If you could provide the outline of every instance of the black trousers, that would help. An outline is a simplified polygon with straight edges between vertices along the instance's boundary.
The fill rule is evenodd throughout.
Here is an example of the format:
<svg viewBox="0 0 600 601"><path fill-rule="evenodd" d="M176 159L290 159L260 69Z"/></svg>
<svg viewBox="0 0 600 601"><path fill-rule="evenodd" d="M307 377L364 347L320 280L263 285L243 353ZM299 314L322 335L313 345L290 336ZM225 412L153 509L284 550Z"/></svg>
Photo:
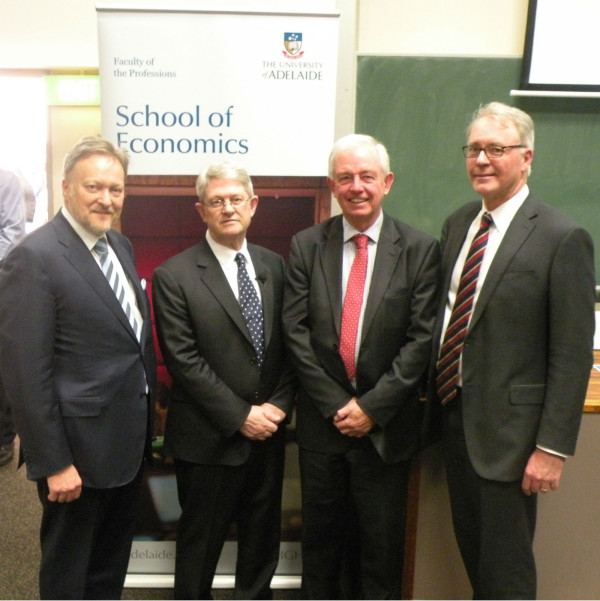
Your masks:
<svg viewBox="0 0 600 601"><path fill-rule="evenodd" d="M341 454L326 454L300 449L300 465L302 488L302 513L303 521L302 544L303 563L302 584L303 599L401 599L402 577L409 462L385 464L368 439L357 440L351 451Z"/></svg>
<svg viewBox="0 0 600 601"><path fill-rule="evenodd" d="M11 444L15 437L15 426L12 417L12 412L1 378L0 381L0 445L7 445Z"/></svg>
<svg viewBox="0 0 600 601"><path fill-rule="evenodd" d="M40 536L42 554L39 579L40 599L120 599L129 561L142 475L141 469L135 479L124 486L108 489L94 489L84 487L79 499L69 503L50 502L47 498L48 490L46 480L38 481L38 492L43 508Z"/></svg>
<svg viewBox="0 0 600 601"><path fill-rule="evenodd" d="M285 436L278 436L263 443L253 443L253 450L245 463L239 466L204 465L175 460L179 500L182 510L177 531L174 599L211 599L211 587L220 555L231 526L236 523L238 544L234 595L234 599L272 599L271 581L279 560L281 529L281 509Z"/></svg>
<svg viewBox="0 0 600 601"><path fill-rule="evenodd" d="M526 496L521 489L521 480L513 482L503 482L483 479L475 472L468 455L464 433L461 401L460 396L443 408L443 449L449 489L454 530L465 567L469 577L475 599L534 599L536 595L536 569L533 551L533 541L536 521L537 495Z"/></svg>

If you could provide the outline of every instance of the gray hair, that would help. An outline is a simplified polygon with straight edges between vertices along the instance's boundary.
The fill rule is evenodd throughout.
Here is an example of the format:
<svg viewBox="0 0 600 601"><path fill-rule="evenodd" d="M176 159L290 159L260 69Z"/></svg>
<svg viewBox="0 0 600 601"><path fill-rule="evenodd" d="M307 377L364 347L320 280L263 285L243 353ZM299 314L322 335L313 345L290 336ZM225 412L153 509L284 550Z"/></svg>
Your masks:
<svg viewBox="0 0 600 601"><path fill-rule="evenodd" d="M386 177L390 171L390 162L387 150L383 144L371 136L363 134L350 134L337 140L333 146L329 156L329 177L333 180L335 165L335 161L340 153L360 148L367 147L374 149L378 157L381 168Z"/></svg>
<svg viewBox="0 0 600 601"><path fill-rule="evenodd" d="M68 180L73 169L78 162L93 155L105 155L118 160L122 167L126 178L129 161L129 157L127 153L124 149L116 147L109 141L98 136L89 136L80 139L75 145L67 154L64 160L63 167L63 178Z"/></svg>
<svg viewBox="0 0 600 601"><path fill-rule="evenodd" d="M502 125L510 124L514 126L518 133L520 139L520 143L533 150L534 146L534 124L532 118L526 113L520 109L505 104L500 102L491 102L485 105L481 105L474 113L471 121L467 128L467 138L469 137L473 126L476 121L484 117L492 118Z"/></svg>
<svg viewBox="0 0 600 601"><path fill-rule="evenodd" d="M213 164L205 168L198 176L196 182L196 190L200 203L205 200L206 189L211 180L218 179L230 179L239 182L244 188L249 197L254 196L253 184L249 175L245 169L233 162L226 161Z"/></svg>

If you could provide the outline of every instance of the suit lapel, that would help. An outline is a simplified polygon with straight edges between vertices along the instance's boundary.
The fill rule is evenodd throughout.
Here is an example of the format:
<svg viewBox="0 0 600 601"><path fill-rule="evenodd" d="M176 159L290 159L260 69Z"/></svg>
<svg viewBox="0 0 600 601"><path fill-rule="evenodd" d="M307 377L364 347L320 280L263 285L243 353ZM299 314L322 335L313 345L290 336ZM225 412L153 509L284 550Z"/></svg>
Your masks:
<svg viewBox="0 0 600 601"><path fill-rule="evenodd" d="M400 234L385 214L378 242L373 249L376 253L375 262L365 310L360 340L364 340L367 334L395 271L402 250Z"/></svg>
<svg viewBox="0 0 600 601"><path fill-rule="evenodd" d="M329 305L331 309L331 318L338 336L341 332L342 294L342 269L343 235L342 218L340 217L332 222L328 232L326 233L324 241L319 248L319 260L324 277L324 283L329 300Z"/></svg>
<svg viewBox="0 0 600 601"><path fill-rule="evenodd" d="M442 290L447 294L449 290L453 271L455 265L471 224L481 209L481 202L475 202L469 210L462 216L462 220L457 227L449 227L450 235L447 239L443 241L444 271L444 278Z"/></svg>
<svg viewBox="0 0 600 601"><path fill-rule="evenodd" d="M72 266L88 283L94 290L98 296L108 307L117 319L137 342L135 334L116 297L105 277L89 250L61 213L58 213L54 220L59 242L65 247L64 257Z"/></svg>
<svg viewBox="0 0 600 601"><path fill-rule="evenodd" d="M204 238L198 246L197 264L201 271L201 277L207 288L214 297L221 305L225 311L250 343L252 343L239 303L217 259Z"/></svg>
<svg viewBox="0 0 600 601"><path fill-rule="evenodd" d="M515 215L508 229L505 234L488 271L476 304L470 326L470 329L476 324L504 273L515 255L536 227L533 220L537 213L533 202L527 199Z"/></svg>

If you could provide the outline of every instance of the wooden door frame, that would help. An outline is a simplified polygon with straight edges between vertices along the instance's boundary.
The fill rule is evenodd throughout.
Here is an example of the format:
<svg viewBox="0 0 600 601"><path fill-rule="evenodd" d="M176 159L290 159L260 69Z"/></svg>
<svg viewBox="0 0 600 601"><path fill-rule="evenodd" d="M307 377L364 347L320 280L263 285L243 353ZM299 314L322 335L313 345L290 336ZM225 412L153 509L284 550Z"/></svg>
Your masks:
<svg viewBox="0 0 600 601"><path fill-rule="evenodd" d="M252 180L255 192L258 196L287 197L310 196L314 197L314 223L318 223L328 218L331 213L331 193L328 186L326 177L276 176L253 176ZM127 196L159 196L163 195L178 196L196 196L195 188L196 176L130 175L127 179Z"/></svg>

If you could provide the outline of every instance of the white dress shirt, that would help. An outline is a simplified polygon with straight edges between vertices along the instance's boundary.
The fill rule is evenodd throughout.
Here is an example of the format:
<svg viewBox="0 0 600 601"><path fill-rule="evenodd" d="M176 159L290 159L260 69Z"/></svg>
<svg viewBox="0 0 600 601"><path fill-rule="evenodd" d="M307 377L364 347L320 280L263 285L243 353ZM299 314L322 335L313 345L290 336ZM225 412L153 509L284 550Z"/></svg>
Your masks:
<svg viewBox="0 0 600 601"><path fill-rule="evenodd" d="M238 274L238 265L234 258L239 252L244 255L246 262L246 268L249 276L258 294L259 300L261 300L261 295L260 288L256 279L256 273L250 256L248 251L246 238L244 241L241 249L237 251L223 245L214 240L214 239L207 230L206 237L207 241L211 249L215 255L236 298L239 303L239 293L237 276Z"/></svg>

